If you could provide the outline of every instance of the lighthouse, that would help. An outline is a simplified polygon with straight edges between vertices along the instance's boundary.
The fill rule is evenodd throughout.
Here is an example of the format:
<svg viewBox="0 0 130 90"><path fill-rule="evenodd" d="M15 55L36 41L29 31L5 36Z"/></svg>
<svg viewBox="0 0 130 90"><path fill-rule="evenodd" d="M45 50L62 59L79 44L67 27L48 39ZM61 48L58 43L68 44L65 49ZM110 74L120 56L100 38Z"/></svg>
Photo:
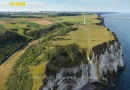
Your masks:
<svg viewBox="0 0 130 90"><path fill-rule="evenodd" d="M86 19L84 17L84 24L86 24Z"/></svg>

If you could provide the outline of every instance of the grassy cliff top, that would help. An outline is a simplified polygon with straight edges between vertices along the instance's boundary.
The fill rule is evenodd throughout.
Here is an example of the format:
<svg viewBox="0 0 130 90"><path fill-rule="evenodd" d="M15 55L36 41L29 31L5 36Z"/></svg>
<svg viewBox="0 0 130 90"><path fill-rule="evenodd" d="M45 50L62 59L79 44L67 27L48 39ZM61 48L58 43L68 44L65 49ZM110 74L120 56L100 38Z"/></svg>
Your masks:
<svg viewBox="0 0 130 90"><path fill-rule="evenodd" d="M99 44L102 44L104 42L108 42L115 39L114 38L114 37L112 33L102 26L92 25L80 25L76 27L79 28L75 31L70 32L65 36L58 36L55 38L64 38L65 40L50 41L52 42L52 45L64 45L76 43L78 45L83 48L93 48L91 47L95 46Z"/></svg>
<svg viewBox="0 0 130 90"><path fill-rule="evenodd" d="M73 28L77 28L77 30L73 31L70 29L70 30L67 34L62 36L57 36L53 38L57 39L55 40L50 41L51 45L50 46L62 45L66 45L75 43L81 47L82 48L88 48L88 49L93 47L99 44L101 44L105 42L108 42L115 39L112 33L113 32L111 32L106 28L102 26L96 25L94 24L98 23L97 24L99 23L100 25L101 21L97 19L98 17L95 13L94 15L90 15L76 16L68 16L53 18L54 22L71 22L71 23L75 22L75 25L73 25ZM84 17L86 20L86 24L82 24L84 23Z"/></svg>

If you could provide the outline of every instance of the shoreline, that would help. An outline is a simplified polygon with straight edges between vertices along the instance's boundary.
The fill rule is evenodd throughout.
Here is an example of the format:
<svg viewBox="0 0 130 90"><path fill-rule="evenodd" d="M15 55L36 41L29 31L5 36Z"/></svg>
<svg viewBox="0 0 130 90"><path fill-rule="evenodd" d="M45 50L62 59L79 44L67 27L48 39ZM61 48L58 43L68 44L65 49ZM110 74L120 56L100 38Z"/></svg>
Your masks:
<svg viewBox="0 0 130 90"><path fill-rule="evenodd" d="M108 82L101 83L98 81L97 81L93 83L89 83L84 86L81 90L93 90L97 89L102 90L109 88L115 86L114 83L114 81L117 76L118 72L119 72L125 69L125 63L124 66L120 67L118 67L117 74L116 73L113 77L109 76L108 77ZM101 20L100 25L103 26L103 27L108 29L108 31L112 32L113 36L114 36L116 41L121 45L121 43L119 41L117 35L108 28L105 26L105 22L103 17L100 15L98 15L98 19L100 19ZM121 47L122 47L123 46L121 46ZM105 83L105 84L104 85L104 83ZM108 88L106 88L106 87L107 87Z"/></svg>

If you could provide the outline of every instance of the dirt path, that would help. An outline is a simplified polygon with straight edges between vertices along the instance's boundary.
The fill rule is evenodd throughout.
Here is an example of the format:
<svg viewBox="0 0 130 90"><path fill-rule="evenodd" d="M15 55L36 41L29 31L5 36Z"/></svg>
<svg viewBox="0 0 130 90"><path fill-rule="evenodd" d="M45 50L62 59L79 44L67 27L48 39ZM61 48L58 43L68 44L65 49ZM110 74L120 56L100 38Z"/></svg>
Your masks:
<svg viewBox="0 0 130 90"><path fill-rule="evenodd" d="M34 41L33 41L24 46L24 47L16 52L6 61L0 66L0 90L5 90L5 86L4 86L6 82L6 81L8 78L12 70L12 69L16 62L23 53L24 55L24 53L31 45L35 44L40 40L36 40Z"/></svg>

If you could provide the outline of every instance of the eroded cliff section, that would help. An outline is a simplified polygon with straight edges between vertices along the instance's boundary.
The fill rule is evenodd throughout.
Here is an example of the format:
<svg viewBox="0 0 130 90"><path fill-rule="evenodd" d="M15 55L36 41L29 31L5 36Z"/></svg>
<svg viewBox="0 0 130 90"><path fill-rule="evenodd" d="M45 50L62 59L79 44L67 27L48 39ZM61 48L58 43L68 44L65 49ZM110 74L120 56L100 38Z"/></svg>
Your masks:
<svg viewBox="0 0 130 90"><path fill-rule="evenodd" d="M102 44L96 46L92 48L92 50L91 54L87 56L87 54L84 58L80 58L78 59L83 59L87 61L85 62L82 61L84 60L78 60L82 62L79 62L78 65L73 65L75 66L68 68L70 67L64 68L66 67L60 68L60 70L58 72L52 75L48 75L44 80L43 90L79 90L84 87L87 83L91 83L95 82L106 81L106 82L108 81L107 74L113 74L111 75L117 74L118 70L124 67L124 63L122 59L122 50L121 45L118 41L117 39L114 40L107 43L106 42ZM66 61L62 61L62 56L58 59L61 59L61 62L65 62ZM49 72L49 68L48 66L47 68L48 70L45 72ZM50 69L50 72L55 70ZM50 63L54 65L51 60ZM79 50L78 52L80 52ZM53 68L55 69L55 67Z"/></svg>
<svg viewBox="0 0 130 90"><path fill-rule="evenodd" d="M116 76L119 70L124 69L124 63L122 57L122 49L121 45L118 40L117 36L112 32L112 34L114 37L114 39L107 42L104 42L91 48L82 48L78 45L77 44L62 46L59 47L62 49L58 49L58 53L51 58L49 63L46 66L46 78L44 78L43 83L43 87L42 85L41 90L81 90L86 84L91 83L97 82L100 83L105 82L109 82L109 77L113 77ZM104 22L101 17L97 18L102 21L100 22L92 24L94 25L99 25L104 26ZM106 30L110 31L109 29Z"/></svg>

